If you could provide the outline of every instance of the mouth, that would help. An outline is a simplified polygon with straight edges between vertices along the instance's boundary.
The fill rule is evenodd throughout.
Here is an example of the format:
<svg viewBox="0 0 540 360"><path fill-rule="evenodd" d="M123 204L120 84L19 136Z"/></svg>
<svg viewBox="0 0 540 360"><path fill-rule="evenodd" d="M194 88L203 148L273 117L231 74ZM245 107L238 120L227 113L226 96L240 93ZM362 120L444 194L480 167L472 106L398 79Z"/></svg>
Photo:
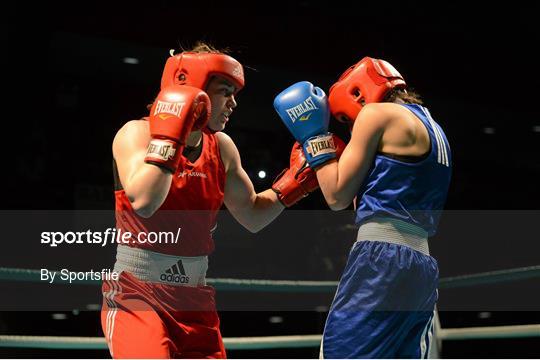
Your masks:
<svg viewBox="0 0 540 360"><path fill-rule="evenodd" d="M232 112L225 112L222 114L223 120L224 124L225 123L229 121L230 116Z"/></svg>

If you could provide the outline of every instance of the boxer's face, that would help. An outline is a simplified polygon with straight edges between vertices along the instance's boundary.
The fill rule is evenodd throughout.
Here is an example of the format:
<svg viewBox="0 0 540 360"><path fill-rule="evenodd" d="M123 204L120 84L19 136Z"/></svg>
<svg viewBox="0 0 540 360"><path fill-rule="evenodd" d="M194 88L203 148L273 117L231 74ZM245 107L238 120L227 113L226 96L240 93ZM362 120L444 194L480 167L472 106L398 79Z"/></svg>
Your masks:
<svg viewBox="0 0 540 360"><path fill-rule="evenodd" d="M237 105L234 95L235 87L228 81L223 78L217 77L213 77L208 84L206 91L210 98L212 107L211 111L212 111L208 126L212 131L222 131L227 123L234 109Z"/></svg>

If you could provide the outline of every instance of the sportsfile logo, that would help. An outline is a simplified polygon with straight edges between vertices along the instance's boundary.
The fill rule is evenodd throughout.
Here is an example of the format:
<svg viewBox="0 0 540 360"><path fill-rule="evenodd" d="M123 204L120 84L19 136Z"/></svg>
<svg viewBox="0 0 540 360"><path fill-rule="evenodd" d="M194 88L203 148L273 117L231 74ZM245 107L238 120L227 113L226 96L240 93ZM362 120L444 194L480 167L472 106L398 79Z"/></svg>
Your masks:
<svg viewBox="0 0 540 360"><path fill-rule="evenodd" d="M310 118L311 114L303 115L307 112L313 110L318 109L313 100L311 95L300 104L285 110L294 124L297 119L300 121L305 121Z"/></svg>
<svg viewBox="0 0 540 360"><path fill-rule="evenodd" d="M179 261L160 275L160 280L167 282L178 283L185 284L189 282L189 277L187 276L181 260L177 260Z"/></svg>
<svg viewBox="0 0 540 360"><path fill-rule="evenodd" d="M172 115L178 117L179 117L181 111L185 104L185 102L171 102L159 101L158 99L154 113L154 115L158 115L160 118L165 119L171 116L166 116L168 115Z"/></svg>

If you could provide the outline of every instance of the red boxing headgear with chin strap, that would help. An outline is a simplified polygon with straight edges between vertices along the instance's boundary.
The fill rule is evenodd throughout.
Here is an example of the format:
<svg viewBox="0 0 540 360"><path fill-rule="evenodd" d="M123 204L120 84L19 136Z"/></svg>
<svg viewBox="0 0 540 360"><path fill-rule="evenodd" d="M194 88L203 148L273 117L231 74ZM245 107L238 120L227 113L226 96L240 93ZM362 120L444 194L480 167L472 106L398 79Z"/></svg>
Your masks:
<svg viewBox="0 0 540 360"><path fill-rule="evenodd" d="M167 61L163 73L161 81L161 89L173 85L187 85L195 87L205 91L209 81L212 76L220 76L231 82L235 87L235 93L244 87L244 74L242 65L235 59L223 53L206 53L184 52L177 55L172 55Z"/></svg>
<svg viewBox="0 0 540 360"><path fill-rule="evenodd" d="M347 123L352 126L362 107L366 104L376 102L380 102L393 88L406 88L406 84L400 73L389 63L383 60L365 57L360 61L352 66L343 73L339 79L329 90L329 104L332 115L339 121Z"/></svg>

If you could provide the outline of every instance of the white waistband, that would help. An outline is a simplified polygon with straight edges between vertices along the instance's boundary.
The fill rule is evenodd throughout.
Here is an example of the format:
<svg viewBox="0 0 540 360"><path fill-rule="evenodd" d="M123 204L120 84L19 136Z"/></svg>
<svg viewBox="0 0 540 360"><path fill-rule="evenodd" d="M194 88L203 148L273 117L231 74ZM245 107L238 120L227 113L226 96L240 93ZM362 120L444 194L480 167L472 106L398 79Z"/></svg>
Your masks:
<svg viewBox="0 0 540 360"><path fill-rule="evenodd" d="M205 278L208 265L208 256L192 257L182 257L163 254L143 249L135 248L123 245L118 245L116 260L114 271L119 273L123 271L129 272L140 280L171 285L184 286L200 286L205 285Z"/></svg>
<svg viewBox="0 0 540 360"><path fill-rule="evenodd" d="M420 227L397 219L389 218L374 218L362 224L358 230L357 241L377 241L391 243L406 246L429 256L428 233Z"/></svg>

